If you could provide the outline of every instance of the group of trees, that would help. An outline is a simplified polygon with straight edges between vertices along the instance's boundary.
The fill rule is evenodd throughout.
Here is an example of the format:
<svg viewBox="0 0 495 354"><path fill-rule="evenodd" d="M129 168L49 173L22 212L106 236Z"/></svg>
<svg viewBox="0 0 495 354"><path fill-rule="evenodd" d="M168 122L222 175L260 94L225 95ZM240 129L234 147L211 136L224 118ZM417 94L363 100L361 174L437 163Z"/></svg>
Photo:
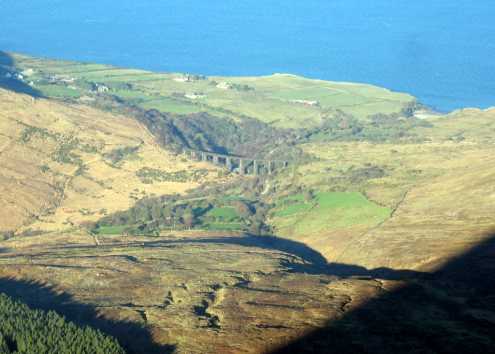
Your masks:
<svg viewBox="0 0 495 354"><path fill-rule="evenodd" d="M328 117L321 126L307 131L304 134L306 140L356 141L364 141L379 142L388 141L417 140L421 138L415 134L414 129L418 127L431 127L430 123L410 115L409 109L406 113L380 114L376 114L371 116L366 119L358 119L337 109L336 111L329 112Z"/></svg>
<svg viewBox="0 0 495 354"><path fill-rule="evenodd" d="M96 230L101 226L128 226L125 232L131 234L151 234L163 228L181 229L193 226L194 220L190 215L194 215L190 206L185 203L178 203L178 200L172 196L164 196L156 198L146 198L139 201L130 209L107 216L100 220L96 226Z"/></svg>
<svg viewBox="0 0 495 354"><path fill-rule="evenodd" d="M73 323L66 321L63 317L52 311L48 312L31 309L26 305L0 293L0 354L16 353L21 354L42 354L47 353L70 354L125 354L124 350L115 339L106 335L99 331L88 327L78 327Z"/></svg>
<svg viewBox="0 0 495 354"><path fill-rule="evenodd" d="M185 147L198 150L214 152L224 154L262 158L268 153L277 152L277 159L291 160L295 156L300 155L300 150L291 143L295 140L297 135L295 131L291 130L278 129L256 119L244 116L236 120L224 117L219 117L206 113L197 113L178 117L173 115L160 112L156 110L149 110L145 112L135 112L140 119L148 128L166 147L180 151Z"/></svg>
<svg viewBox="0 0 495 354"><path fill-rule="evenodd" d="M6 230L8 231L4 231L0 232L0 241L3 240L7 240L14 237L15 235L15 231L11 230Z"/></svg>
<svg viewBox="0 0 495 354"><path fill-rule="evenodd" d="M319 127L292 129L285 129L277 128L256 119L246 116L238 117L234 120L224 116L235 115L227 110L219 117L204 112L180 116L160 112L156 110L149 110L145 112L136 112L138 117L159 140L168 148L174 148L179 152L185 147L205 151L263 159L273 159L297 161L307 158L297 144L302 142L316 140L347 141L369 141L373 142L415 140L422 139L413 130L418 127L427 127L431 124L414 116L414 112L422 107L416 103L412 103L404 107L401 112L389 114L376 114L365 119L359 119L338 109L329 109L323 113L324 121Z"/></svg>
<svg viewBox="0 0 495 354"><path fill-rule="evenodd" d="M136 172L136 176L139 177L142 182L149 184L155 181L162 182L168 181L169 182L187 182L192 181L196 182L207 176L209 170L203 169L197 169L190 171L183 170L174 172L168 172L156 169L145 167Z"/></svg>
<svg viewBox="0 0 495 354"><path fill-rule="evenodd" d="M183 199L176 196L165 196L153 198L146 198L139 201L130 209L107 216L99 220L93 227L93 231L98 233L100 228L111 226L125 226L124 233L137 235L142 234L157 234L162 230L181 230L195 228L207 228L211 229L211 225L219 223L238 223L240 231L248 231L254 234L263 234L270 231L264 221L268 210L268 206L259 201L250 201L242 198L226 199L221 195L204 195L197 197L192 194ZM226 209L231 210L231 215L227 217L210 211Z"/></svg>

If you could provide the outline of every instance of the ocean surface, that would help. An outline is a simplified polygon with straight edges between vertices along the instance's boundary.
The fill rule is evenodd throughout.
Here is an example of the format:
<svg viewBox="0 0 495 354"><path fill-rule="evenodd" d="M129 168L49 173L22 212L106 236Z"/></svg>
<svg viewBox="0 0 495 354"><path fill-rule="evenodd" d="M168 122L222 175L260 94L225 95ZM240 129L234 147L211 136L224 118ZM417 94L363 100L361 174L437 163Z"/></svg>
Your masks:
<svg viewBox="0 0 495 354"><path fill-rule="evenodd" d="M495 105L495 0L307 0L303 1L247 0L118 0L93 0L77 1L55 0L0 0L0 50L21 52L32 55L103 63L161 71L185 72L212 75L262 75L281 71L320 79L371 83L415 95L422 102L442 112L468 106L484 108Z"/></svg>

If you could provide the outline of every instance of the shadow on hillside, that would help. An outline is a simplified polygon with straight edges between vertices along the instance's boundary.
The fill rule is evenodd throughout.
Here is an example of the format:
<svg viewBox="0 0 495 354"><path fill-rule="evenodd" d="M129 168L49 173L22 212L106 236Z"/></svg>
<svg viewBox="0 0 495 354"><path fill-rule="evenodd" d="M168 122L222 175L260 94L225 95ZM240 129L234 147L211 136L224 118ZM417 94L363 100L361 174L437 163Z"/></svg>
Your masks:
<svg viewBox="0 0 495 354"><path fill-rule="evenodd" d="M353 265L337 263L328 263L323 255L305 244L300 242L273 236L262 236L247 235L240 237L208 237L191 239L175 240L164 240L141 243L144 247L155 247L168 246L173 244L190 243L219 244L228 244L237 245L245 247L254 247L283 252L297 257L304 262L298 262L293 259L283 260L282 264L289 272L293 272L309 274L321 274L340 277L344 278L349 277L378 278L388 280L403 280L413 278L428 278L430 274L409 270L396 270L388 268L379 268L370 270L364 267Z"/></svg>
<svg viewBox="0 0 495 354"><path fill-rule="evenodd" d="M163 239L155 241L147 241L143 242L133 241L124 243L126 247L135 247L152 248L171 247L182 244L216 244L235 245L245 247L254 247L268 250L281 252L299 259L291 258L283 260L280 263L290 272L321 275L337 276L343 278L378 278L386 280L401 280L425 278L431 277L431 273L426 273L410 270L398 270L387 268L368 269L361 266L337 263L328 263L323 255L305 244L300 242L274 236L257 236L247 234L243 236L228 236L191 238L177 239ZM60 246L57 250L82 249L92 249L96 246L69 245L71 246ZM102 244L97 247L102 249L115 247L115 244ZM40 253L37 255L53 255L50 253Z"/></svg>
<svg viewBox="0 0 495 354"><path fill-rule="evenodd" d="M124 247L162 248L175 247L176 245L187 244L216 244L235 245L245 247L254 247L268 250L281 252L287 254L290 258L281 260L281 264L290 272L321 275L337 276L343 278L378 278L386 280L402 280L424 278L432 277L430 273L425 273L409 270L398 270L387 268L368 269L361 266L337 263L328 263L323 255L310 247L303 243L274 236L257 236L247 234L243 236L227 236L174 239L162 239L155 241L149 241L141 242L137 241L125 242ZM93 249L97 246L67 245L55 247L58 251L63 250L74 250ZM106 248L112 248L117 245L112 243L108 244L103 244L96 247L102 250ZM36 256L56 256L58 253L46 252L38 252ZM0 258L11 257L7 254L2 256L0 250Z"/></svg>
<svg viewBox="0 0 495 354"><path fill-rule="evenodd" d="M467 252L454 258L440 269L432 273L382 268L369 270L363 267L352 265L327 263L322 255L302 243L273 237L247 235L242 237L206 237L190 239L172 239L126 243L129 247L137 246L145 248L175 247L180 244L227 244L275 250L298 257L283 262L289 271L313 274L322 274L345 278L357 278L399 280L401 285L392 290L384 290L381 295L346 313L342 318L329 321L325 327L314 331L273 352L272 354L295 353L415 353L495 353L495 233L491 233L484 242ZM56 310L74 322L89 324L115 337L133 353L159 353L172 351L173 347L161 348L155 346L146 330L132 323L107 321L98 317L93 307L76 303L66 294L58 295L51 288L35 283L5 279L0 281L0 290L37 308ZM115 247L116 244L102 245L97 248Z"/></svg>
<svg viewBox="0 0 495 354"><path fill-rule="evenodd" d="M35 89L17 77L18 71L15 65L14 59L7 52L0 51L0 87L15 92L29 95L33 97L43 97L40 91Z"/></svg>
<svg viewBox="0 0 495 354"><path fill-rule="evenodd" d="M271 353L273 354L296 353L453 353L495 353L495 233L489 236L486 241L467 252L453 259L440 269L432 273L428 278L410 279L403 285L378 297L351 311L339 320L330 321L325 328L316 330Z"/></svg>
<svg viewBox="0 0 495 354"><path fill-rule="evenodd" d="M96 310L93 306L76 302L69 293L61 293L49 286L33 281L20 280L9 278L0 278L0 292L20 301L35 309L41 309L46 311L53 310L64 316L69 320L79 325L88 325L116 338L125 349L127 353L135 354L142 353L160 354L167 353L172 353L176 350L174 345L161 346L154 343L148 330L138 324L132 322L108 320L99 316Z"/></svg>

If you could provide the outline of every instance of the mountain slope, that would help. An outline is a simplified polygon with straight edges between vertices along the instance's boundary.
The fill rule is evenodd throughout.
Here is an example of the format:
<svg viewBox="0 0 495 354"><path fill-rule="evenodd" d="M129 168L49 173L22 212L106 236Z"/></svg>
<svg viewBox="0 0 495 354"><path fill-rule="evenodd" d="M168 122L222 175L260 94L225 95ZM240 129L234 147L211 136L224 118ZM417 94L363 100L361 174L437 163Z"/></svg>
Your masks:
<svg viewBox="0 0 495 354"><path fill-rule="evenodd" d="M128 208L138 199L151 194L168 194L181 193L217 176L214 166L195 164L174 155L159 147L147 130L132 118L103 112L83 105L71 105L44 99L37 99L0 89L0 186L1 190L0 201L4 207L0 221L0 231L21 230L28 228L47 230L60 230L85 221L94 220L108 213ZM166 176L173 172L183 172L183 179L163 178L151 181L144 179L139 171L151 171ZM205 171L198 176L189 174L190 169Z"/></svg>
<svg viewBox="0 0 495 354"><path fill-rule="evenodd" d="M450 259L483 242L485 237L495 228L495 164L495 148L483 155L478 155L463 168L458 168L429 182L410 190L391 218L379 227L355 239L336 261L347 263L356 264L372 268L383 267L413 269L434 270Z"/></svg>
<svg viewBox="0 0 495 354"><path fill-rule="evenodd" d="M366 216L358 203L352 205L344 200L338 208L323 210L318 204L318 198L305 202L299 202L298 211L290 212L284 204L285 197L274 201L277 206L271 220L277 235L304 242L320 252L330 261L346 263L369 267L415 268L420 267L430 269L458 252L462 252L480 240L476 235L484 233L495 224L492 216L495 210L493 191L495 184L495 140L492 132L495 127L495 110L470 110L457 111L445 116L429 119L430 127L414 128L422 142L315 142L301 146L305 152L315 157L313 161L295 167L273 182L279 190L297 196L297 190L329 191L337 201L339 191L359 192L375 205L375 217ZM381 206L389 209L388 215L382 217ZM354 213L361 213L362 217L354 217Z"/></svg>

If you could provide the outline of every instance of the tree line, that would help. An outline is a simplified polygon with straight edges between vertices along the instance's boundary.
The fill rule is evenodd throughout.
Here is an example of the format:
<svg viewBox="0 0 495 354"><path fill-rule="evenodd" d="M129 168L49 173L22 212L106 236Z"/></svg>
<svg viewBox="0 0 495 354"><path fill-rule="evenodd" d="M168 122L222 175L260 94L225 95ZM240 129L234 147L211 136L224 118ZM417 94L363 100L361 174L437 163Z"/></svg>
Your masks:
<svg viewBox="0 0 495 354"><path fill-rule="evenodd" d="M27 305L0 293L0 354L46 354L50 353L65 354L125 354L124 350L115 339L89 327L78 327L74 323L66 321L65 318L52 311L47 312L39 310L30 309Z"/></svg>

